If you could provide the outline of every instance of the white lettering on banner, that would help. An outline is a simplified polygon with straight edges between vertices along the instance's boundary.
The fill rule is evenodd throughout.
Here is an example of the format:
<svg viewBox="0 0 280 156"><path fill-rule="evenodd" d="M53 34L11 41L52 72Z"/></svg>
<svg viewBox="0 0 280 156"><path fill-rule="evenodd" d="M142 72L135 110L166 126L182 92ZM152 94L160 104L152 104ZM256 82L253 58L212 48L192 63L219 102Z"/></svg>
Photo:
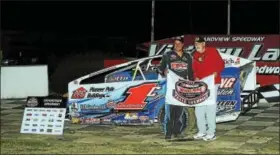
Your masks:
<svg viewBox="0 0 280 156"><path fill-rule="evenodd" d="M180 77L173 72L169 70L168 74L167 75L167 90L165 99L167 104L183 106L198 106L215 104L216 103L216 99L217 91L214 82L214 75L209 76L199 81L192 81L186 80Z"/></svg>
<svg viewBox="0 0 280 156"><path fill-rule="evenodd" d="M261 42L266 38L264 37L204 37L204 40L207 42L229 42L227 41L236 42Z"/></svg>
<svg viewBox="0 0 280 156"><path fill-rule="evenodd" d="M265 66L260 67L256 67L257 73L258 74L265 74L263 75L267 74L271 75L272 74L279 75L280 74L279 70L280 72L280 67L273 67L265 65Z"/></svg>
<svg viewBox="0 0 280 156"><path fill-rule="evenodd" d="M265 37L233 37L232 36L231 41L236 42L262 42L263 41Z"/></svg>
<svg viewBox="0 0 280 156"><path fill-rule="evenodd" d="M214 41L217 42L215 41L224 42L230 41L230 37L206 37L203 39L207 42L209 42L213 41L212 42Z"/></svg>

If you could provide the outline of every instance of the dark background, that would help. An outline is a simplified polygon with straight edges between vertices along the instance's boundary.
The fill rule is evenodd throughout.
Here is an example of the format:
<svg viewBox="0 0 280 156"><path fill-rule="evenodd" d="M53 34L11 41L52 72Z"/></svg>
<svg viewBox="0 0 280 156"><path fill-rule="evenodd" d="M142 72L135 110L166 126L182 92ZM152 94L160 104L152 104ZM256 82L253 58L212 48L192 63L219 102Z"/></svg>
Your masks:
<svg viewBox="0 0 280 156"><path fill-rule="evenodd" d="M96 1L87 1L83 2L77 1L68 1L58 2L52 1L46 2L42 1L36 2L37 1L11 2L5 1L1 3L1 30L32 31L35 37L36 33L46 33L46 40L54 40L61 37L60 42L62 42L68 38L80 38L78 42L92 42L83 40L83 38L91 37L126 37L130 42L137 43L145 42L150 40L151 12L151 1L145 1L141 2L127 1L106 1L102 2ZM191 1L156 1L155 22L155 40L177 35L188 34L226 34L227 30L227 1L199 1L195 2ZM231 14L231 34L279 34L279 1L232 1Z"/></svg>
<svg viewBox="0 0 280 156"><path fill-rule="evenodd" d="M141 2L133 1L106 1L102 2L94 1L65 1L61 2L55 1L50 1L46 2L42 1L19 1L17 2L1 1L1 48L4 53L4 59L12 59L16 60L17 64L32 64L31 58L36 58L35 64L48 64L51 79L58 83L63 82L67 83L74 78L82 74L94 71L103 67L103 60L106 58L113 58L127 56L136 58L140 51L136 51L136 45L143 42L150 41L151 13L151 1L145 1ZM156 1L155 6L155 40L185 34L227 34L227 1ZM231 34L279 34L279 12L280 4L278 0L271 0L267 1L231 1ZM74 74L70 76L66 74L65 68L70 68ZM59 81L56 77L64 77L68 77ZM59 75L63 72L63 76ZM75 72L74 67L77 68Z"/></svg>

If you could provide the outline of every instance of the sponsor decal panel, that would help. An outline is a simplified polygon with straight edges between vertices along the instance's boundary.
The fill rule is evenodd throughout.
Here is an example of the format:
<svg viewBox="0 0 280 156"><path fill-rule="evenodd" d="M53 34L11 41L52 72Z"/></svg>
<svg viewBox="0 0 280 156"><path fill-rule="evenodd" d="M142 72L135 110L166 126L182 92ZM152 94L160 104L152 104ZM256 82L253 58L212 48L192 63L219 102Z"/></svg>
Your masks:
<svg viewBox="0 0 280 156"><path fill-rule="evenodd" d="M231 112L235 110L235 105L236 107L237 101L235 100L228 100L226 101L218 101L217 104L217 112L218 114Z"/></svg>
<svg viewBox="0 0 280 156"><path fill-rule="evenodd" d="M81 120L81 124L99 124L101 121L99 118L89 117L85 118L82 118Z"/></svg>
<svg viewBox="0 0 280 156"><path fill-rule="evenodd" d="M129 120L137 120L138 118L138 113L126 113L124 117L124 119Z"/></svg>
<svg viewBox="0 0 280 156"><path fill-rule="evenodd" d="M27 107L26 106L24 113L21 126L21 133L47 134L54 135L59 135L63 134L64 121L66 109L64 108L60 108L60 106L57 106L57 108L53 107L55 105L51 104L53 108L47 108L49 107L45 105L41 105L41 103L44 104L42 99L42 101L36 107L30 111L29 109L31 108ZM52 129L54 128L60 131L56 132ZM54 101L48 101L51 102L56 102ZM41 110L45 110L46 111L41 111Z"/></svg>
<svg viewBox="0 0 280 156"><path fill-rule="evenodd" d="M233 77L231 78L223 78L221 79L221 83L218 89L218 96L229 96L234 95L234 86L237 79Z"/></svg>
<svg viewBox="0 0 280 156"><path fill-rule="evenodd" d="M139 117L140 122L141 121L145 121L149 120L149 117L147 116L142 116L144 115L140 116Z"/></svg>
<svg viewBox="0 0 280 156"><path fill-rule="evenodd" d="M80 99L84 98L87 92L87 90L83 87L81 87L73 91L71 98L74 99Z"/></svg>

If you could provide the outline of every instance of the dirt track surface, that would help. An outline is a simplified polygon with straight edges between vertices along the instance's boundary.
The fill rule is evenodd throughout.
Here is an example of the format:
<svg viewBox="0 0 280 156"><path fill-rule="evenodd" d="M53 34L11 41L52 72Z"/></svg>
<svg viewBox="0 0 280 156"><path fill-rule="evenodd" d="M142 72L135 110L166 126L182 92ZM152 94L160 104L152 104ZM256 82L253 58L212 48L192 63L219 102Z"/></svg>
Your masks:
<svg viewBox="0 0 280 156"><path fill-rule="evenodd" d="M239 117L238 121L227 123L222 123L217 125L217 140L211 142L199 141L166 142L162 133L160 133L158 126L143 127L139 126L135 127L97 126L79 125L74 125L66 122L64 136L35 135L27 134L20 134L20 128L23 111L23 101L13 101L1 100L1 154L279 154L279 104L259 104L259 108L253 109L244 116ZM188 137L191 137L191 132L186 132Z"/></svg>

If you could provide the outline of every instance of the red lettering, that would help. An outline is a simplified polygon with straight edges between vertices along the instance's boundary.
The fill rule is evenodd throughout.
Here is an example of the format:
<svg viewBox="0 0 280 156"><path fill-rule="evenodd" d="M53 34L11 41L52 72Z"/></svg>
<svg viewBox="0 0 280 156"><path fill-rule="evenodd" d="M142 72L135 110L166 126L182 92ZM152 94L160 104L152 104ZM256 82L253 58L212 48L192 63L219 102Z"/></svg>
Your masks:
<svg viewBox="0 0 280 156"><path fill-rule="evenodd" d="M220 88L233 88L234 83L235 85L236 79L236 78L222 78Z"/></svg>
<svg viewBox="0 0 280 156"><path fill-rule="evenodd" d="M115 109L118 110L124 110L135 109L139 110L143 109L146 105L147 102L145 102L146 98L150 95L154 95L156 94L151 94L151 91L155 90L155 88L158 89L157 84L155 83L145 83L147 84L142 84L139 86L132 87L126 92L129 94L124 101L119 103L116 107Z"/></svg>

